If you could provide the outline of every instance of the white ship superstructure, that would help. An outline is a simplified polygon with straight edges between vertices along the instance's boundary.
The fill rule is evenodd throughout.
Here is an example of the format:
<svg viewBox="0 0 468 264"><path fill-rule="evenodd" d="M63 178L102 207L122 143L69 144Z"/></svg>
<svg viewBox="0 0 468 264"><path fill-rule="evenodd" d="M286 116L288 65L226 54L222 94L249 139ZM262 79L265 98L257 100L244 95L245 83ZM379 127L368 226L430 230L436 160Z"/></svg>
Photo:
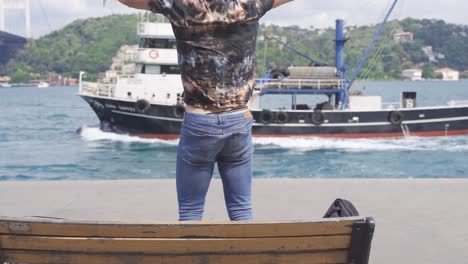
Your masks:
<svg viewBox="0 0 468 264"><path fill-rule="evenodd" d="M172 105L181 103L181 97L183 90L177 58L176 41L171 25L168 23L146 22L140 22L138 26L139 47L134 62L136 65L134 74L126 75L118 75L114 83L91 83L82 81L83 73L80 77L80 95L103 96L121 100L137 102L143 100L139 105L143 106L151 104L163 104Z"/></svg>

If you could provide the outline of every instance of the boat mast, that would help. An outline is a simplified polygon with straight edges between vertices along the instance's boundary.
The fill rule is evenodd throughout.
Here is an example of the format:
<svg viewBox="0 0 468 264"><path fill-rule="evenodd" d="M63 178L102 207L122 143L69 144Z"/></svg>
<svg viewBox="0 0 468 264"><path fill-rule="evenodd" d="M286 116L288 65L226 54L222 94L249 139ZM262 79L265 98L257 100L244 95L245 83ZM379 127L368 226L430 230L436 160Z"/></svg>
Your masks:
<svg viewBox="0 0 468 264"><path fill-rule="evenodd" d="M344 52L344 48L345 44L349 39L345 38L344 31L344 21L340 19L339 19L337 20L336 21L336 55L335 60L336 68L340 73L340 77L342 78L346 78L346 70L347 68L344 62L343 56Z"/></svg>
<svg viewBox="0 0 468 264"><path fill-rule="evenodd" d="M344 32L344 22L341 18L336 21L336 30L335 49L336 53L335 60L335 64L336 68L340 75L339 77L344 80L346 80L346 88L348 82L346 76L347 65L344 64L344 48L345 44L349 39L346 38ZM346 108L347 106L348 89L343 89L338 93L336 93L337 98L336 99L339 103L339 107L342 109Z"/></svg>

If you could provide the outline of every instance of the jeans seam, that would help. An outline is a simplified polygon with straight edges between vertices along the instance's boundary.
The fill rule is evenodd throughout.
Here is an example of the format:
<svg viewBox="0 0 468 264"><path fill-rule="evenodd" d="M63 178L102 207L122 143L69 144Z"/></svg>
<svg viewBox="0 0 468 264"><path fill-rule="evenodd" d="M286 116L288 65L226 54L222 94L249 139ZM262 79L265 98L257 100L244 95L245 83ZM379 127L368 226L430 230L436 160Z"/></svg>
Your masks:
<svg viewBox="0 0 468 264"><path fill-rule="evenodd" d="M231 164L237 164L244 163L253 159L254 155L253 153L246 158L242 160L233 162L225 161L221 159L217 159L216 162L221 162Z"/></svg>
<svg viewBox="0 0 468 264"><path fill-rule="evenodd" d="M181 155L180 159L181 158L184 162L191 164L189 165L200 166L210 164L217 163L215 162L198 163L194 163L189 161L185 158L183 157L186 155Z"/></svg>
<svg viewBox="0 0 468 264"><path fill-rule="evenodd" d="M218 135L220 134L215 134L211 133L214 131L206 130L208 129L198 128L193 126L189 124L185 123L184 126L192 130L199 131L205 133L207 133L207 135Z"/></svg>

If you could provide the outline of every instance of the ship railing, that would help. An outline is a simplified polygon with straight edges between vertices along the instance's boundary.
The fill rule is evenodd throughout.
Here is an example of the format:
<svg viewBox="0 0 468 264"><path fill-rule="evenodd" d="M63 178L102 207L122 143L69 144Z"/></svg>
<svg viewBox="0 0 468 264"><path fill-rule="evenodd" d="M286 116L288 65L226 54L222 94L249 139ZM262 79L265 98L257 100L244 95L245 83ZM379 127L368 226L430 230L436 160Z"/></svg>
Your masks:
<svg viewBox="0 0 468 264"><path fill-rule="evenodd" d="M113 89L114 85L112 84L103 83L85 82L81 82L80 85L79 90L79 94L86 95L90 95L106 97L112 97L113 95Z"/></svg>
<svg viewBox="0 0 468 264"><path fill-rule="evenodd" d="M98 85L97 94L98 96L111 97L113 96L114 86L114 84L109 83L99 83Z"/></svg>
<svg viewBox="0 0 468 264"><path fill-rule="evenodd" d="M257 88L295 89L345 89L345 80L341 79L257 79L256 82Z"/></svg>
<svg viewBox="0 0 468 264"><path fill-rule="evenodd" d="M468 105L468 100L452 100L448 102L448 105L451 106L464 106Z"/></svg>
<svg viewBox="0 0 468 264"><path fill-rule="evenodd" d="M96 95L96 94L98 83L89 82L81 81L80 80L79 90L79 94L84 95L88 94L92 95Z"/></svg>
<svg viewBox="0 0 468 264"><path fill-rule="evenodd" d="M382 102L382 109L387 109L389 110L396 109L400 108L401 105L400 102Z"/></svg>
<svg viewBox="0 0 468 264"><path fill-rule="evenodd" d="M119 74L117 78L120 79L133 79L135 78L135 74L121 74L120 76Z"/></svg>

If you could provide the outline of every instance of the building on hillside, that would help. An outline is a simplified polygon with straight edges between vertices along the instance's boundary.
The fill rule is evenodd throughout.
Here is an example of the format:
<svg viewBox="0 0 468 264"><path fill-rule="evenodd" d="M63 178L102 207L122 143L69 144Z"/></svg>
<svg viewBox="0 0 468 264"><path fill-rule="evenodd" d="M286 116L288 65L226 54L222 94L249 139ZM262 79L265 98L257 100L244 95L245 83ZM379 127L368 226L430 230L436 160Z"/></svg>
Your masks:
<svg viewBox="0 0 468 264"><path fill-rule="evenodd" d="M422 80L422 75L423 71L420 69L407 69L402 72L401 77L406 80L417 81Z"/></svg>
<svg viewBox="0 0 468 264"><path fill-rule="evenodd" d="M446 81L455 81L459 80L460 73L457 71L450 68L443 68L435 71L436 74L440 74L442 75L442 79Z"/></svg>
<svg viewBox="0 0 468 264"><path fill-rule="evenodd" d="M413 42L414 38L414 35L412 34L414 33L401 31L394 34L394 41L398 44L406 43L410 43Z"/></svg>
<svg viewBox="0 0 468 264"><path fill-rule="evenodd" d="M138 52L138 45L124 45L120 47L117 53L112 60L112 64L110 68L102 79L105 82L115 82L118 76L118 75L122 74L126 75L127 74L133 74L135 71L137 65L133 62L137 60Z"/></svg>
<svg viewBox="0 0 468 264"><path fill-rule="evenodd" d="M422 48L422 50L428 58L429 62L435 63L439 61L445 59L445 55L441 53L436 52L434 51L432 46L426 46Z"/></svg>
<svg viewBox="0 0 468 264"><path fill-rule="evenodd" d="M104 80L102 81L106 82L110 82L112 83L116 81L118 76L120 72L120 71L113 70L110 70L106 71Z"/></svg>
<svg viewBox="0 0 468 264"><path fill-rule="evenodd" d="M422 50L428 58L429 60L429 62L437 62L436 55L434 54L433 47L431 46L426 46L422 48Z"/></svg>
<svg viewBox="0 0 468 264"><path fill-rule="evenodd" d="M122 66L121 73L125 75L129 75L135 73L136 69L136 64L134 63L129 63L131 64L126 64Z"/></svg>
<svg viewBox="0 0 468 264"><path fill-rule="evenodd" d="M64 80L63 81L65 86L77 86L78 84L78 79L74 78L73 78L69 77L71 78L64 78Z"/></svg>
<svg viewBox="0 0 468 264"><path fill-rule="evenodd" d="M11 77L7 76L2 76L4 77L0 77L0 83L7 83L11 82Z"/></svg>
<svg viewBox="0 0 468 264"><path fill-rule="evenodd" d="M48 75L47 82L52 86L58 86L62 85L62 76L56 73L49 73Z"/></svg>

